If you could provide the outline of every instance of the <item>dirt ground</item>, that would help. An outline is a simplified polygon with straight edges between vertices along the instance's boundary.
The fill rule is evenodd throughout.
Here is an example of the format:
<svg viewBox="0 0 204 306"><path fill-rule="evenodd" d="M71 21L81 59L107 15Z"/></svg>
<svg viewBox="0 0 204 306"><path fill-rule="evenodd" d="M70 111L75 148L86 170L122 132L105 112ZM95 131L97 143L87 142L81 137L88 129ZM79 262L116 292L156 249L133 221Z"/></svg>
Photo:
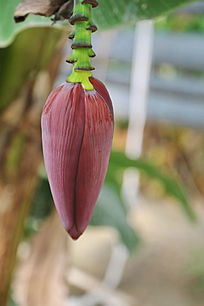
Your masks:
<svg viewBox="0 0 204 306"><path fill-rule="evenodd" d="M167 202L155 202L144 199L140 199L137 207L131 215L131 222L135 227L142 238L142 242L135 255L128 259L119 288L122 292L127 294L131 299L131 305L136 306L204 306L204 203L200 203L196 205L196 209L199 220L197 224L191 224L177 203ZM72 253L72 259L75 266L99 278L104 275L105 267L110 254L110 249L114 239L110 232L103 230L93 231L91 228L81 240L79 244L73 244Z"/></svg>

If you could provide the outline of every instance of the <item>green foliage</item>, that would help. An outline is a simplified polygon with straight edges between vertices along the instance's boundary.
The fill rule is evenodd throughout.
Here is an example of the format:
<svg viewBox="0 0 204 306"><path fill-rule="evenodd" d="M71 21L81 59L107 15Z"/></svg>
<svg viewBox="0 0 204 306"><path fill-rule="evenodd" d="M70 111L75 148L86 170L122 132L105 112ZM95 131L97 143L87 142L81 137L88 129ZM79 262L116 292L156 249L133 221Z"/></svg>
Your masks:
<svg viewBox="0 0 204 306"><path fill-rule="evenodd" d="M119 178L125 169L130 168L135 168L146 175L150 178L157 180L163 187L166 193L171 196L175 198L184 210L187 215L190 219L190 220L195 221L196 217L194 212L191 206L188 201L187 197L181 185L174 179L159 169L150 162L146 160L142 159L132 160L128 158L121 152L112 152L110 161L110 165L109 170L107 176L107 181L113 185L115 190L119 192L120 188L121 180L117 178Z"/></svg>
<svg viewBox="0 0 204 306"><path fill-rule="evenodd" d="M151 19L167 13L173 9L187 3L192 2L191 0L147 0L139 0L141 1L133 0L117 0L117 2L114 0L100 0L100 5L94 12L94 18L100 29L106 29L122 24L127 24L134 23L139 20L144 19Z"/></svg>
<svg viewBox="0 0 204 306"><path fill-rule="evenodd" d="M12 297L12 293L10 297L9 296L8 306L18 306Z"/></svg>
<svg viewBox="0 0 204 306"><path fill-rule="evenodd" d="M137 246L139 242L139 239L132 227L128 224L127 217L122 205L120 194L118 194L106 183L102 190L93 216L91 221L91 225L100 226L110 226L114 228L118 231L121 240L130 252L134 251Z"/></svg>
<svg viewBox="0 0 204 306"><path fill-rule="evenodd" d="M36 191L32 200L30 212L25 223L24 235L24 239L29 239L30 236L36 232L37 232L43 220L50 215L53 209L53 201L49 185L47 178L43 176L44 177L40 177L36 190Z"/></svg>
<svg viewBox="0 0 204 306"><path fill-rule="evenodd" d="M25 22L16 24L14 21L13 17L15 9L20 0L0 0L0 47L3 47L11 43L11 42L16 34L21 30L29 27L38 26L42 26L51 25L51 22L49 18L47 18L39 16L28 16L28 17Z"/></svg>
<svg viewBox="0 0 204 306"><path fill-rule="evenodd" d="M15 40L12 44L5 48L0 49L0 111L11 103L17 96L25 85L34 80L39 71L45 69L48 65L51 57L53 53L53 48L61 36L61 31L56 29L48 28L32 28L24 31L18 35Z"/></svg>
<svg viewBox="0 0 204 306"><path fill-rule="evenodd" d="M9 304L8 306L17 306L17 304L13 301L15 300L11 300L10 299Z"/></svg>
<svg viewBox="0 0 204 306"><path fill-rule="evenodd" d="M143 0L139 1L135 0L100 0L100 6L94 10L94 20L100 29L106 29L122 24L127 24L134 23L138 20L143 19L154 18L161 15L166 13L171 10L186 3L191 2L188 0ZM0 47L8 45L13 39L17 32L28 27L37 26L42 26L51 25L50 18L47 18L33 15L28 17L25 22L17 24L16 25L13 19L13 15L16 7L20 0L0 0Z"/></svg>
<svg viewBox="0 0 204 306"><path fill-rule="evenodd" d="M186 32L192 32L203 33L204 31L204 20L203 15L183 14L171 14L160 20L156 23L156 28L167 31Z"/></svg>
<svg viewBox="0 0 204 306"><path fill-rule="evenodd" d="M53 205L52 195L51 194L49 184L47 178L41 178L39 181L36 192L33 199L30 212L30 216L32 217L40 220L43 219L48 216L51 212Z"/></svg>

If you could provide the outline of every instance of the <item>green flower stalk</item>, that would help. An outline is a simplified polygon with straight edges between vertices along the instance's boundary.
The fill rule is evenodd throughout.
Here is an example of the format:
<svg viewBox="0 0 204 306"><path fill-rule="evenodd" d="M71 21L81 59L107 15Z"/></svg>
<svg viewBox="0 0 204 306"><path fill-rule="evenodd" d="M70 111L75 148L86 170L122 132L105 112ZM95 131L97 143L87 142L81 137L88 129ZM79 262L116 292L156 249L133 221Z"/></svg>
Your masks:
<svg viewBox="0 0 204 306"><path fill-rule="evenodd" d="M92 90L94 89L89 79L92 75L91 71L95 69L91 64L91 58L95 56L93 49L92 51L91 35L93 31L94 33L97 29L92 20L92 8L96 7L99 3L95 0L76 0L73 15L70 19L70 23L74 25L74 30L69 37L69 38L73 39L72 48L72 52L71 56L66 60L73 65L73 69L71 74L66 81L73 83L81 83L84 89L88 90Z"/></svg>

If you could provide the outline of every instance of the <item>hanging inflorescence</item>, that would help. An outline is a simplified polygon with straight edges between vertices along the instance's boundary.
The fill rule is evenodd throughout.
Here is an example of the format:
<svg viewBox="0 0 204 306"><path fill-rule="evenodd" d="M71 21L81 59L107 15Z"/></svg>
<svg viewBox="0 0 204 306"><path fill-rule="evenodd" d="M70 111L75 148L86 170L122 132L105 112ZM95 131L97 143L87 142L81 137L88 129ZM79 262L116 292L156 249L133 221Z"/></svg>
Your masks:
<svg viewBox="0 0 204 306"><path fill-rule="evenodd" d="M45 165L51 190L56 207L62 222L66 230L73 239L78 239L82 234L90 222L98 197L106 175L111 149L114 126L114 117L111 99L107 90L103 83L92 77L92 71L94 68L91 64L91 58L95 55L92 49L91 38L91 34L96 31L96 27L92 21L91 14L92 8L98 5L97 0L76 0L74 9L74 13L70 21L74 26L74 30L69 37L73 39L72 48L72 55L66 60L73 65L73 70L67 81L53 90L49 96L43 110L41 121L43 150Z"/></svg>

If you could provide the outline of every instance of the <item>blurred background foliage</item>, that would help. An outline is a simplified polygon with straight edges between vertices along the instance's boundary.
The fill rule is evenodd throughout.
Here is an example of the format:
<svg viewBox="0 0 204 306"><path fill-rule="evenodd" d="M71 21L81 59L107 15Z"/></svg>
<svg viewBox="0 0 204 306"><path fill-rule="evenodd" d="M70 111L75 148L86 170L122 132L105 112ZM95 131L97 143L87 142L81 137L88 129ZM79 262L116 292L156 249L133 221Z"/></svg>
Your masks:
<svg viewBox="0 0 204 306"><path fill-rule="evenodd" d="M15 0L0 0L0 128L0 157L1 165L0 188L0 199L9 208L0 213L0 224L1 236L0 249L4 256L0 257L0 263L3 267L0 271L0 277L3 281L0 285L0 305L5 306L7 302L12 276L16 261L15 256L19 243L25 240L28 241L34 234L38 232L42 225L53 212L53 203L47 179L42 166L42 161L40 139L40 113L47 95L51 89L58 74L59 67L63 56L59 50L63 50L69 26L61 23L50 27L52 21L48 18L30 15L24 23L15 24L13 20L14 10L19 1ZM132 254L135 250L142 238L133 228L128 219L128 208L121 193L123 172L130 167L141 172L141 191L149 197L158 198L165 196L171 196L177 201L191 221L196 221L196 216L188 198L198 194L204 195L203 154L203 132L181 127L176 127L168 124L149 122L146 127L143 159L133 160L127 158L124 152L128 121L117 119L114 146L104 187L101 193L91 224L95 226L111 226L117 231L121 241ZM191 32L202 33L204 28L203 16L181 12L175 14L172 10L189 2L174 0L168 1L154 0L153 4L151 0L135 1L131 0L125 1L101 0L100 5L95 11L94 18L101 31L121 25L132 26L139 20L149 18L156 18L156 28L160 31ZM200 276L197 270L201 271L201 279L203 279L202 269L192 268L192 274ZM31 158L27 159L28 152L26 146L33 148ZM30 175L29 170L32 160L34 165ZM21 186L26 186L27 182L32 182L26 190ZM15 305L14 300L8 305ZM30 164L24 165L26 160ZM5 235L9 239L2 239Z"/></svg>
<svg viewBox="0 0 204 306"><path fill-rule="evenodd" d="M176 14L172 13L167 16L159 19L155 24L158 29L163 30L169 31L184 32L192 32L196 31L198 33L203 33L204 29L204 23L203 16L201 15L187 14L182 13L180 14Z"/></svg>

